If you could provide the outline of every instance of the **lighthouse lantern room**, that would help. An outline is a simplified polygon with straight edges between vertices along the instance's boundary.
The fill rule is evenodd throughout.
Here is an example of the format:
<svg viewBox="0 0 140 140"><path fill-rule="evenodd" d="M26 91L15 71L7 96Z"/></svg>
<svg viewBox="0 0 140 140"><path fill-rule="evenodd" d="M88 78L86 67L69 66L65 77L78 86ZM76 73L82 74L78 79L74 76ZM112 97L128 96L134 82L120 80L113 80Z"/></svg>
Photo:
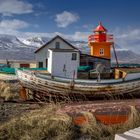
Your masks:
<svg viewBox="0 0 140 140"><path fill-rule="evenodd" d="M94 34L90 35L88 39L88 44L91 50L90 51L90 52L92 56L104 58L111 59L111 55L110 53L111 47L113 44L113 35L111 35L107 34L107 29L105 29L101 22L100 22L98 26L93 30Z"/></svg>

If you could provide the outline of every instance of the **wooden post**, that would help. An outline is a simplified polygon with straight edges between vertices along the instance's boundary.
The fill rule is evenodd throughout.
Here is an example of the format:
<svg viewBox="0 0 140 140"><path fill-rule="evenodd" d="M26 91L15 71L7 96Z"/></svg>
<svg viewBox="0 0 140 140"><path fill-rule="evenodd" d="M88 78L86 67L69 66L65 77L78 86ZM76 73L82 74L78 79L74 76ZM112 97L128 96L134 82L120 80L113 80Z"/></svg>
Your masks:
<svg viewBox="0 0 140 140"><path fill-rule="evenodd" d="M20 98L22 101L26 101L27 99L27 95L26 91L24 87L21 87L20 92Z"/></svg>

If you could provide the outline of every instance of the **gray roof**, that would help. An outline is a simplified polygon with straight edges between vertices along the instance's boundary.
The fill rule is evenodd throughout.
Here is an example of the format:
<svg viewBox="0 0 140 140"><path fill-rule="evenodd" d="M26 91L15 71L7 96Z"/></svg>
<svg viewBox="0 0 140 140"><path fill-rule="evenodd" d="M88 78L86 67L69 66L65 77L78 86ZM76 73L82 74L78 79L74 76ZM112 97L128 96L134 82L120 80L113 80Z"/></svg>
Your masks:
<svg viewBox="0 0 140 140"><path fill-rule="evenodd" d="M73 49L61 49L51 48L48 50L52 50L54 52L79 52L79 50Z"/></svg>
<svg viewBox="0 0 140 140"><path fill-rule="evenodd" d="M64 41L64 42L70 46L72 47L70 48L72 48L79 51L76 47L71 44L63 38L60 36L58 35L56 36L49 41L41 47L34 52L36 53L45 47L52 42L57 38L59 38Z"/></svg>

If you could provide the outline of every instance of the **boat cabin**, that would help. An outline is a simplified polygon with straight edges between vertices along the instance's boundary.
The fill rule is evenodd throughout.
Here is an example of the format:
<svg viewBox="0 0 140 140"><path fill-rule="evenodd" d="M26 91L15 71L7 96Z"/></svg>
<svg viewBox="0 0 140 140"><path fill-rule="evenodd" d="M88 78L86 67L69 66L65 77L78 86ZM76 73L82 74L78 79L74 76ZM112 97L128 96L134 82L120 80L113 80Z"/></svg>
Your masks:
<svg viewBox="0 0 140 140"><path fill-rule="evenodd" d="M48 64L47 69L48 67L48 71L52 76L56 76L68 78L77 78L77 70L79 66L79 51L75 49L76 50L72 49L68 49L70 50L64 49L59 49L55 48L57 49L49 49L48 52Z"/></svg>

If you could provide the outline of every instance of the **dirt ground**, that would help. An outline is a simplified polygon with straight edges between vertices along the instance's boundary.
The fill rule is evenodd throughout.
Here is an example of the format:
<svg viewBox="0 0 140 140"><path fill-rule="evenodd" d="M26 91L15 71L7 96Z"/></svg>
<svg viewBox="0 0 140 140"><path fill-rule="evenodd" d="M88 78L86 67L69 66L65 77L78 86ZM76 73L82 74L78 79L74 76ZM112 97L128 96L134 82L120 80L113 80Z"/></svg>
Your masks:
<svg viewBox="0 0 140 140"><path fill-rule="evenodd" d="M117 114L115 113L125 114L129 113L130 106L135 106L140 112L140 100L127 100L125 101L106 101L102 102L100 101L96 101L92 102L67 104L60 105L61 107L56 111L59 113L66 113L70 115L76 114L84 111L89 112L93 114ZM31 111L32 110L39 109L43 108L41 107L47 104L42 105L37 103L27 103L23 102L20 103L0 102L0 123L10 119L11 118L15 117L27 112Z"/></svg>
<svg viewBox="0 0 140 140"><path fill-rule="evenodd" d="M41 107L37 104L30 104L26 103L28 104L22 103L12 103L4 102L0 102L0 123L1 123L10 119L11 118L16 117L14 116L18 116L22 114L30 111L33 110L40 108Z"/></svg>

